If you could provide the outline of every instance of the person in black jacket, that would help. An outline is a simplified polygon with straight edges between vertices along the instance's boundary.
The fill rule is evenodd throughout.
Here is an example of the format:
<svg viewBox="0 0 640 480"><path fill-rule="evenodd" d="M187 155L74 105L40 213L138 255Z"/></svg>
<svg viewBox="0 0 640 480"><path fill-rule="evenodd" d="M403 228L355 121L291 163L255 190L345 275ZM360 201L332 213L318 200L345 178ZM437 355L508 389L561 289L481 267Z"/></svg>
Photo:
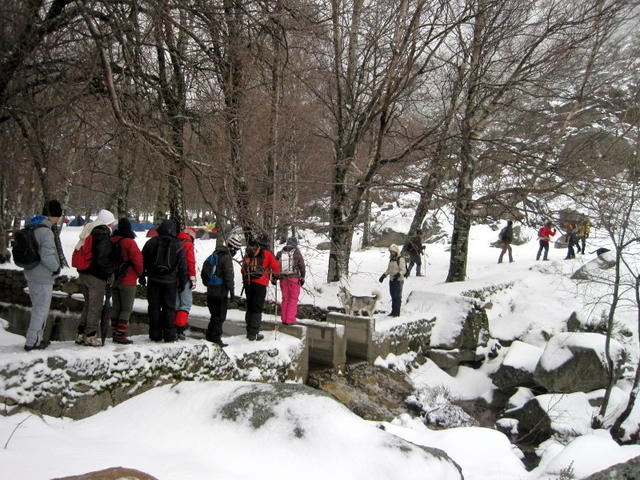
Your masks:
<svg viewBox="0 0 640 480"><path fill-rule="evenodd" d="M509 261L511 264L514 260L513 259L511 244L513 240L513 221L508 219L507 226L503 228L500 232L499 237L501 244L501 252L497 263L502 263L503 258L505 253L508 252L509 257Z"/></svg>
<svg viewBox="0 0 640 480"><path fill-rule="evenodd" d="M416 276L418 277L425 276L421 273L422 261L422 257L425 248L422 242L423 235L421 230L417 230L415 236L410 238L404 246L403 251L409 254L409 262L404 276L409 278L413 266L416 265Z"/></svg>
<svg viewBox="0 0 640 480"><path fill-rule="evenodd" d="M89 267L83 270L79 270L79 285L84 298L84 305L77 331L76 343L81 345L97 347L102 346L98 333L107 282L111 280L115 267L112 253L111 230L116 223L114 215L109 210L101 210L96 220L85 224L81 233L76 249L80 249L89 236L91 236L91 262Z"/></svg>
<svg viewBox="0 0 640 480"><path fill-rule="evenodd" d="M143 259L143 274L140 279L140 284L147 286L148 315L149 323L149 338L153 341L173 342L177 340L177 332L174 320L175 314L177 292L183 290L189 282L186 259L182 245L176 237L176 224L168 219L163 221L157 230L158 236L151 238L144 246L142 251Z"/></svg>
<svg viewBox="0 0 640 480"><path fill-rule="evenodd" d="M221 340L222 332L222 327L227 315L228 300L234 298L234 281L233 258L241 246L239 239L232 237L227 240L226 245L218 246L210 257L204 262L201 274L203 284L207 286L207 304L210 314L210 319L206 333L206 339L211 342L223 347L228 345Z"/></svg>

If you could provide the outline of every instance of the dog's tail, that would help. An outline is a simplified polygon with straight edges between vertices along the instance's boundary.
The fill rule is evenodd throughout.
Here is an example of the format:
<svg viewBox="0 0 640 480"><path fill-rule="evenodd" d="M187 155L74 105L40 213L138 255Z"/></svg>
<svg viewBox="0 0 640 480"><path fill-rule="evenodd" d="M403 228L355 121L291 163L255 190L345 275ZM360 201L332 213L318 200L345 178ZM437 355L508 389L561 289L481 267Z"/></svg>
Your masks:
<svg viewBox="0 0 640 480"><path fill-rule="evenodd" d="M378 290L374 290L373 292L372 290L372 295L376 300L377 301L381 299L382 297L382 293Z"/></svg>

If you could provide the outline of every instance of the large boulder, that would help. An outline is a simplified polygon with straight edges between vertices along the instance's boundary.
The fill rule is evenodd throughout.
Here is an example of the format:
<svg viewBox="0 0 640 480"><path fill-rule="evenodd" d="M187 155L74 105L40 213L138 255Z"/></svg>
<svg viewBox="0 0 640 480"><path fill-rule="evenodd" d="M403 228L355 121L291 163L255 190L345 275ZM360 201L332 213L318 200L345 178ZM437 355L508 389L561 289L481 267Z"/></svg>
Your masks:
<svg viewBox="0 0 640 480"><path fill-rule="evenodd" d="M577 280L591 281L599 279L606 273L603 272L614 267L616 263L615 258L615 253L610 251L598 255L595 259L588 262L578 269L571 277L572 279Z"/></svg>
<svg viewBox="0 0 640 480"><path fill-rule="evenodd" d="M554 434L558 434L562 436L575 436L589 432L591 428L591 420L596 410L590 404L587 395L583 393L574 393L570 394L546 394L537 396L526 402L523 407L507 410L501 418L513 419L517 420L517 432L519 436L519 443L526 445L536 445L546 440Z"/></svg>
<svg viewBox="0 0 640 480"><path fill-rule="evenodd" d="M640 455L626 462L618 464L584 478L583 480L637 480L640 476Z"/></svg>
<svg viewBox="0 0 640 480"><path fill-rule="evenodd" d="M548 342L534 372L534 382L543 387L549 392L559 393L586 392L606 387L609 383L609 371L605 355L605 336L597 333L571 332L565 332L554 335ZM619 365L622 353L622 348L618 342L611 340L611 355L614 360L614 364ZM620 370L617 366L614 375L619 376Z"/></svg>
<svg viewBox="0 0 640 480"><path fill-rule="evenodd" d="M84 474L65 477L60 477L52 480L159 480L155 477L135 469L119 467L113 467L107 469L91 472Z"/></svg>
<svg viewBox="0 0 640 480"><path fill-rule="evenodd" d="M513 393L517 387L525 386L529 387L534 386L533 375L537 364L543 352L543 349L520 341L514 341L505 356L502 363L498 369L492 376L493 383L502 391L509 394Z"/></svg>

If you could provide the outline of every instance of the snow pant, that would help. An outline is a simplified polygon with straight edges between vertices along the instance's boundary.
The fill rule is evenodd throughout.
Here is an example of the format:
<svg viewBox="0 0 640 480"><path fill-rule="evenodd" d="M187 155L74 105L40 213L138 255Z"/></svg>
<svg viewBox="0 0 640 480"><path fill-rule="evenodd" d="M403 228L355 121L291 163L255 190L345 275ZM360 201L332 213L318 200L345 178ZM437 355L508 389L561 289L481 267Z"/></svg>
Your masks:
<svg viewBox="0 0 640 480"><path fill-rule="evenodd" d="M402 297L403 281L397 280L389 280L389 287L392 303L391 316L399 316L402 301Z"/></svg>
<svg viewBox="0 0 640 480"><path fill-rule="evenodd" d="M299 278L292 277L290 278L284 278L280 281L280 285L282 294L281 309L281 321L285 324L296 324L297 307L301 286L300 288Z"/></svg>
<svg viewBox="0 0 640 480"><path fill-rule="evenodd" d="M112 317L111 321L112 333L114 335L119 334L124 336L127 332L127 328L133 308L136 292L136 285L115 285L112 290Z"/></svg>
<svg viewBox="0 0 640 480"><path fill-rule="evenodd" d="M177 330L174 322L177 291L177 287L176 283L162 283L149 279L147 287L148 313L149 327L149 338L153 341L159 341L172 342L177 340Z"/></svg>
<svg viewBox="0 0 640 480"><path fill-rule="evenodd" d="M78 328L78 334L83 334L89 337L96 336L98 332L104 300L106 284L106 280L102 280L92 275L81 273L79 276L79 282L80 290L84 298L84 304Z"/></svg>
<svg viewBox="0 0 640 480"><path fill-rule="evenodd" d="M228 294L221 296L219 291L213 292L208 291L207 296L207 304L210 314L210 320L207 328L206 335L207 340L216 342L220 340L223 332L223 325L227 317L228 301Z"/></svg>
<svg viewBox="0 0 640 480"><path fill-rule="evenodd" d="M502 244L502 248L501 253L498 260L498 263L502 263L503 259L505 253L508 252L509 256L509 262L513 262L512 249L510 244L508 243L503 242Z"/></svg>
<svg viewBox="0 0 640 480"><path fill-rule="evenodd" d="M416 265L416 275L419 276L421 275L421 255L412 253L411 255L410 253L410 258L409 263L407 267L405 277L409 276L414 265Z"/></svg>
<svg viewBox="0 0 640 480"><path fill-rule="evenodd" d="M544 250L543 260L548 260L549 244L549 242L545 240L539 240L539 249L536 256L536 260L539 260L542 253Z"/></svg>
<svg viewBox="0 0 640 480"><path fill-rule="evenodd" d="M247 335L257 335L260 330L263 309L266 296L267 286L255 283L256 282L250 282L246 288L247 308L245 316L246 327Z"/></svg>
<svg viewBox="0 0 640 480"><path fill-rule="evenodd" d="M28 328L26 334L26 340L25 345L31 347L38 345L43 339L44 331L50 307L53 288L53 283L49 284L44 284L28 282L29 294L31 301L31 314Z"/></svg>

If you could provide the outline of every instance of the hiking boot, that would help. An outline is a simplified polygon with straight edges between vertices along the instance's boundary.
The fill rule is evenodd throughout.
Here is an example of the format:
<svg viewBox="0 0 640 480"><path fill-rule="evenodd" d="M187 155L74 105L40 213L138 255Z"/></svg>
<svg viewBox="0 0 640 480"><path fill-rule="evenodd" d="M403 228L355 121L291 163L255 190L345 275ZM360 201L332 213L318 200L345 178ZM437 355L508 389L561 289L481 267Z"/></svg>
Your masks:
<svg viewBox="0 0 640 480"><path fill-rule="evenodd" d="M177 340L184 340L186 339L185 332L185 328L183 327L178 327L176 328L177 332Z"/></svg>
<svg viewBox="0 0 640 480"><path fill-rule="evenodd" d="M33 346L24 345L24 349L25 351L38 350L43 350L47 348L51 342L43 340L37 344Z"/></svg>
<svg viewBox="0 0 640 480"><path fill-rule="evenodd" d="M229 346L220 339L208 339L210 342L215 344L223 348L224 347Z"/></svg>
<svg viewBox="0 0 640 480"><path fill-rule="evenodd" d="M101 341L98 337L94 336L85 336L83 345L87 346L96 347L102 347L103 345Z"/></svg>
<svg viewBox="0 0 640 480"><path fill-rule="evenodd" d="M134 342L129 338L128 338L126 334L118 334L113 336L113 343L124 344L131 344Z"/></svg>
<svg viewBox="0 0 640 480"><path fill-rule="evenodd" d="M85 334L79 333L76 338L75 341L75 343L80 345L84 345L85 339L86 338Z"/></svg>
<svg viewBox="0 0 640 480"><path fill-rule="evenodd" d="M264 337L263 335L258 333L259 334L251 334L247 335L247 338L251 341L260 341L264 339Z"/></svg>

